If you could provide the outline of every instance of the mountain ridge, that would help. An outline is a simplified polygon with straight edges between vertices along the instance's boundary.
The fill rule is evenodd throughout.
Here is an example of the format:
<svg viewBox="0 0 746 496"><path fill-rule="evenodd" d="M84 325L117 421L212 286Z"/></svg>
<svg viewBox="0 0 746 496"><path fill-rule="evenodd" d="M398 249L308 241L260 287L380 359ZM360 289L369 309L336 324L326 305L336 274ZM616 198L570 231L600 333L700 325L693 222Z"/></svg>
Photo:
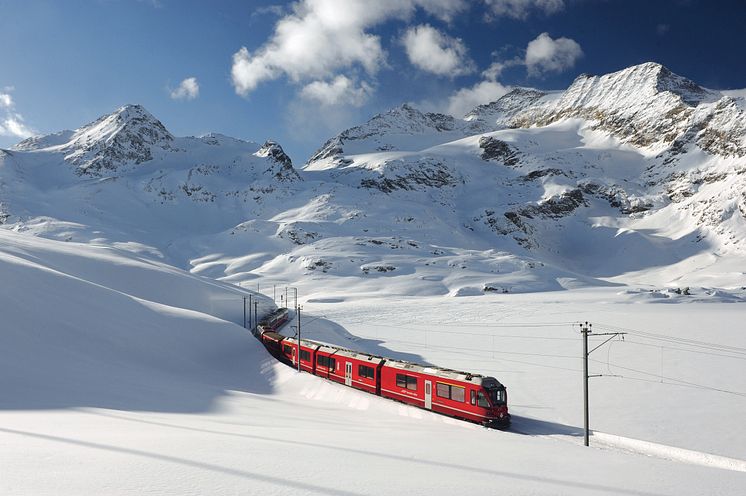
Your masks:
<svg viewBox="0 0 746 496"><path fill-rule="evenodd" d="M176 138L141 106L126 106L77 130L27 140L0 158L0 213L3 227L57 239L123 244L150 255L164 257L199 274L236 282L264 276L292 280L319 276L331 290L339 284L348 291L462 295L553 290L610 285L683 284L738 288L746 282L733 267L742 263L746 230L746 192L740 150L743 140L743 101L703 88L657 64L644 64L601 76L580 75L564 93L517 88L496 101L477 107L463 119L421 111L405 103L331 138L298 170L279 144L269 139L262 144L216 135ZM71 172L73 178L60 179L61 170Z"/></svg>

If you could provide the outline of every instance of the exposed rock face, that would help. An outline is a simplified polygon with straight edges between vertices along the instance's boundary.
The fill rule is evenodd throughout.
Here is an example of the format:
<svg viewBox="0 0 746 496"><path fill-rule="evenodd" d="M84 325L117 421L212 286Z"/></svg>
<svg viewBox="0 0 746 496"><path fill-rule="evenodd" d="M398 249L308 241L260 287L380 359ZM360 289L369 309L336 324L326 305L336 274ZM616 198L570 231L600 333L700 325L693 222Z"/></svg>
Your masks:
<svg viewBox="0 0 746 496"><path fill-rule="evenodd" d="M300 177L293 167L290 157L287 155L279 144L271 140L267 140L255 154L258 157L268 158L280 167L277 171L272 167L266 172L273 172L275 176L278 180L285 181L299 180Z"/></svg>
<svg viewBox="0 0 746 496"><path fill-rule="evenodd" d="M497 100L488 104L479 105L464 116L464 120L469 123L469 127L475 134L510 126L513 118L521 112L529 108L542 98L548 94L544 92L527 88L516 88Z"/></svg>
<svg viewBox="0 0 746 496"><path fill-rule="evenodd" d="M580 188L585 194L592 195L607 200L612 207L618 208L621 213L626 214L641 213L649 210L653 207L653 203L649 199L634 197L630 197L626 191L618 186L608 186L592 182L582 183Z"/></svg>
<svg viewBox="0 0 746 496"><path fill-rule="evenodd" d="M360 186L364 188L375 188L387 194L397 190L406 190L410 191L423 190L430 188L441 188L454 186L463 182L446 164L436 159L421 159L415 163L400 161L388 163L385 172L378 176L365 178L360 181Z"/></svg>
<svg viewBox="0 0 746 496"><path fill-rule="evenodd" d="M527 205L513 212L508 212L504 215L515 223L518 227L522 227L523 221L519 223L514 220L518 216L531 219L537 217L550 218L557 219L568 215L575 211L578 207L587 205L582 193L578 188L570 191L548 198L535 205Z"/></svg>
<svg viewBox="0 0 746 496"><path fill-rule="evenodd" d="M479 139L479 146L483 151L480 157L484 160L492 160L501 162L507 166L517 165L519 158L518 153L515 149L505 142L493 137L484 136Z"/></svg>
<svg viewBox="0 0 746 496"><path fill-rule="evenodd" d="M271 140L267 140L256 153L257 156L262 157L268 157L286 167L292 167L292 162L289 156L284 151L280 145Z"/></svg>

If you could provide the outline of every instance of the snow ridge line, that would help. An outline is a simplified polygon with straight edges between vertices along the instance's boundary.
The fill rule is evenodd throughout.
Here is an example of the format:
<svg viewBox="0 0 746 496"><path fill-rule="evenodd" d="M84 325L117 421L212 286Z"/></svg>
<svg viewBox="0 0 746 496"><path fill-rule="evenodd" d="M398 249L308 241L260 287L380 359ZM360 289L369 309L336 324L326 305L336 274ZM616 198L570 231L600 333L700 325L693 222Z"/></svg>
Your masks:
<svg viewBox="0 0 746 496"><path fill-rule="evenodd" d="M595 440L612 447L621 448L632 452L655 457L709 467L742 472L746 472L746 461L703 452L696 451L645 441L594 431L592 435Z"/></svg>

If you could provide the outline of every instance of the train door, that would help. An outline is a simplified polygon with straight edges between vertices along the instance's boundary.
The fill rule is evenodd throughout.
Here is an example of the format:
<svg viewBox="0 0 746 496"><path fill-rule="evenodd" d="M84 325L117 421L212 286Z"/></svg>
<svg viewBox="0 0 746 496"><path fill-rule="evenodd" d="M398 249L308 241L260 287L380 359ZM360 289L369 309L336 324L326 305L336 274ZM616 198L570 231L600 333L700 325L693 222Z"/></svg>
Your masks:
<svg viewBox="0 0 746 496"><path fill-rule="evenodd" d="M425 387L425 405L424 405L426 409L431 409L432 407L432 385L430 380L426 380L424 381Z"/></svg>
<svg viewBox="0 0 746 496"><path fill-rule="evenodd" d="M293 365L297 367L297 349L298 348L294 347L292 349L292 361Z"/></svg>
<svg viewBox="0 0 746 496"><path fill-rule="evenodd" d="M352 386L352 363L350 362L346 362L345 371L345 385L348 386Z"/></svg>

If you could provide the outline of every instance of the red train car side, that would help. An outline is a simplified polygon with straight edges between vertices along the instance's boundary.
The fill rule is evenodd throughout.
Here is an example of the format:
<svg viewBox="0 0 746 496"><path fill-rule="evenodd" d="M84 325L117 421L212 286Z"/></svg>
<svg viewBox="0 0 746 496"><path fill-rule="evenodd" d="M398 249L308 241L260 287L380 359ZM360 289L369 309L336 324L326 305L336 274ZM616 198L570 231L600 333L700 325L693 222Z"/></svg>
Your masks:
<svg viewBox="0 0 746 496"><path fill-rule="evenodd" d="M298 359L300 359L301 369L311 374L315 374L316 356L316 351L322 346L318 343L302 339L300 353L298 353L297 346L297 338L291 337L287 337L283 340L282 349L282 358L296 369L298 365Z"/></svg>
<svg viewBox="0 0 746 496"><path fill-rule="evenodd" d="M494 378L453 370L426 366L393 360L386 360L381 372L381 396L389 398L453 417L498 427L508 427L510 420L507 404L507 392L505 387Z"/></svg>
<svg viewBox="0 0 746 496"><path fill-rule="evenodd" d="M342 384L374 394L380 394L380 370L385 362L385 358L329 346L321 346L317 352L316 375L321 376Z"/></svg>

